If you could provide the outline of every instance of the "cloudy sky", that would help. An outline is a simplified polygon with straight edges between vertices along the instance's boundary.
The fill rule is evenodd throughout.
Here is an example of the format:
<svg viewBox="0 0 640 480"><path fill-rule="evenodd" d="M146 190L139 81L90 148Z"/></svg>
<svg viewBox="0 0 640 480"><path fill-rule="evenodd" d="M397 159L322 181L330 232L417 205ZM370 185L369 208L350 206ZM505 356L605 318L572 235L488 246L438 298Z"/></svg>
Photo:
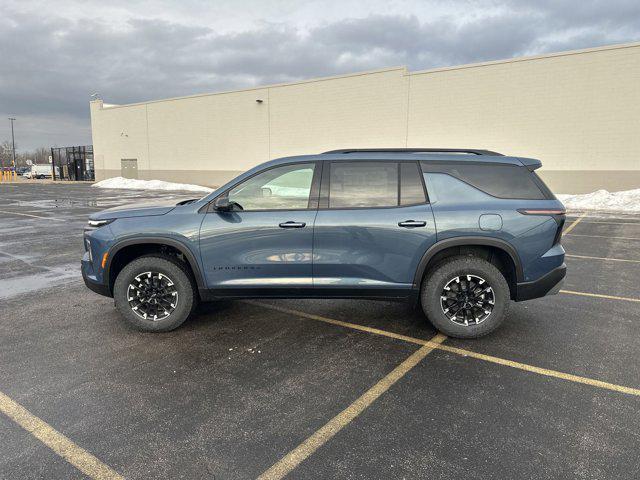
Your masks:
<svg viewBox="0 0 640 480"><path fill-rule="evenodd" d="M264 0L166 0L0 1L0 142L11 137L8 116L16 116L16 142L20 150L91 143L88 103L91 94L98 91L106 103L125 103L246 87L393 66L405 65L413 70L640 40L640 0L483 0L451 1L414 0L320 1Z"/></svg>

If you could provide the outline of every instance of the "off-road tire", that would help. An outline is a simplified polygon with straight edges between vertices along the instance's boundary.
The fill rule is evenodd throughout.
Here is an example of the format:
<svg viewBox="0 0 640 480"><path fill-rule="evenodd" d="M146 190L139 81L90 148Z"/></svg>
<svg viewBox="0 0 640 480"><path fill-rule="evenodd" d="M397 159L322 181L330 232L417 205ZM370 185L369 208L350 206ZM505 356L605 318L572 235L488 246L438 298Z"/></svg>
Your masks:
<svg viewBox="0 0 640 480"><path fill-rule="evenodd" d="M114 284L114 299L116 307L128 325L138 330L152 332L166 332L176 329L186 320L197 305L198 299L196 285L188 268L178 260L168 256L150 255L137 258L125 266L119 273ZM134 281L135 277L145 272L157 272L169 278L174 283L178 298L175 308L167 317L157 320L142 318L133 311L129 303L128 296L129 285Z"/></svg>
<svg viewBox="0 0 640 480"><path fill-rule="evenodd" d="M477 338L488 334L500 326L507 314L510 298L509 286L504 276L497 267L486 260L473 256L454 256L446 259L428 273L422 284L420 297L423 310L429 320L436 329L448 336L459 338ZM483 278L493 290L494 304L490 314L480 323L476 324L462 325L451 320L445 313L441 303L441 297L447 284L456 277L468 275Z"/></svg>

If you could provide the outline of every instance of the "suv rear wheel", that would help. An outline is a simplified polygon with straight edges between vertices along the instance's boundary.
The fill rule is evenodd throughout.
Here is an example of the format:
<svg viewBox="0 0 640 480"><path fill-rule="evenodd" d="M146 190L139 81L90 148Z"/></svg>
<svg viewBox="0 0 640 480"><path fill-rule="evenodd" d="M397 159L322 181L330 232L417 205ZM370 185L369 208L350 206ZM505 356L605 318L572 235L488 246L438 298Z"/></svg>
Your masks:
<svg viewBox="0 0 640 480"><path fill-rule="evenodd" d="M509 286L503 274L491 263L481 258L470 256L456 256L445 260L430 273L423 283L421 294L422 307L429 320L440 331L449 336L460 338L476 338L487 334L496 329L503 321L506 315L510 298Z"/></svg>
<svg viewBox="0 0 640 480"><path fill-rule="evenodd" d="M145 256L136 259L129 263L119 272L114 285L114 298L116 307L129 325L137 329L145 331L169 331L178 327L186 320L197 304L196 290L190 275L184 266L170 257L160 256Z"/></svg>

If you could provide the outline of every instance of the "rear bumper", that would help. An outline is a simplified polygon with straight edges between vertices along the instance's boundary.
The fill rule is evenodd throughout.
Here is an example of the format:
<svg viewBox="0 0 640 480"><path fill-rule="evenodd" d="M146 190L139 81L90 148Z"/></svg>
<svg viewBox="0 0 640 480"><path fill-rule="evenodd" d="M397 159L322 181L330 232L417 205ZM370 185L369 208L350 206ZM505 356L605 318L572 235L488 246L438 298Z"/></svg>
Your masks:
<svg viewBox="0 0 640 480"><path fill-rule="evenodd" d="M566 264L563 264L548 273L537 280L530 282L526 282L518 283L516 289L516 301L523 301L550 295L557 294L561 287L566 273Z"/></svg>

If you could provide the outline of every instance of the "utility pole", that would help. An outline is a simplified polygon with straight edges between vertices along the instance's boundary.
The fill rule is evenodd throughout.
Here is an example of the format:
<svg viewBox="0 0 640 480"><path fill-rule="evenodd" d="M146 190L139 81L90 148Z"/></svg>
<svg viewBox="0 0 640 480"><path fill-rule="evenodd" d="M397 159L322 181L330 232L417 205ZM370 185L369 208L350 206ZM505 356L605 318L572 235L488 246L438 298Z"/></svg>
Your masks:
<svg viewBox="0 0 640 480"><path fill-rule="evenodd" d="M9 119L11 124L12 142L12 164L15 171L16 165L15 147L14 130L14 122L16 119L12 117L9 117Z"/></svg>

